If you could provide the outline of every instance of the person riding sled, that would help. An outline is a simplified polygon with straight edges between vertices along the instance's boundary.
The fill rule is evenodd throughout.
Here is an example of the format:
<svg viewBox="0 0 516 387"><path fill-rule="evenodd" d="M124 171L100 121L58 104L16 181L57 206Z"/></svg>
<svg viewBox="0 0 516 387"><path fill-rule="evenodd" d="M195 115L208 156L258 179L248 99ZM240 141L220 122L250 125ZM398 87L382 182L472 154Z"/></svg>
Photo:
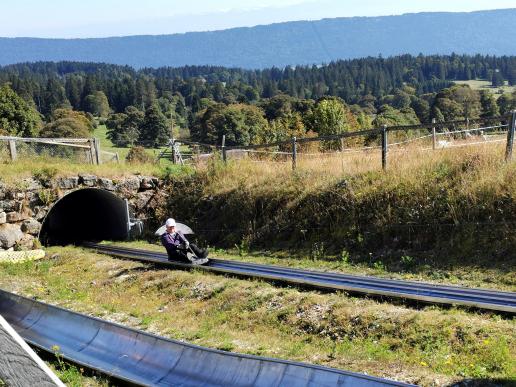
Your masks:
<svg viewBox="0 0 516 387"><path fill-rule="evenodd" d="M176 223L174 219L170 218L165 222L166 232L161 235L161 243L166 249L169 261L178 261L183 263L196 264L198 265L207 263L208 261L207 257L208 253L207 249L201 249L193 243L190 243L183 234L178 230L176 230Z"/></svg>

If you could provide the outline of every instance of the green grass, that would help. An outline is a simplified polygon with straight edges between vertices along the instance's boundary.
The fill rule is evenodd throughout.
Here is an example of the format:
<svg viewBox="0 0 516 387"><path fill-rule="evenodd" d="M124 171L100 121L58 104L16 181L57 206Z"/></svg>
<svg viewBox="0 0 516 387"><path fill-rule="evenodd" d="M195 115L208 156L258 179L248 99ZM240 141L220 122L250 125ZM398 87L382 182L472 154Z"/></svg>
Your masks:
<svg viewBox="0 0 516 387"><path fill-rule="evenodd" d="M109 152L118 153L121 161L125 160L129 151L130 147L116 147L107 136L107 127L104 125L99 125L94 131L94 137L98 138L100 143L101 150L107 151ZM160 148L147 148L146 151L155 160L159 154L164 148L164 147ZM162 162L166 162L163 159Z"/></svg>
<svg viewBox="0 0 516 387"><path fill-rule="evenodd" d="M419 309L361 298L348 297L345 293L322 293L275 286L261 281L248 281L194 271L189 272L165 270L135 262L118 260L77 248L49 248L49 255L56 254L60 257L12 269L6 264L0 268L0 287L78 311L105 318L164 336L224 350L301 361L387 377L422 385L443 385L469 378L510 380L516 373L516 321L495 314L432 306ZM73 369L68 377L72 380L79 375Z"/></svg>
<svg viewBox="0 0 516 387"><path fill-rule="evenodd" d="M47 360L47 364L60 380L66 385L70 387L107 387L111 385L108 379L101 376L93 375L90 373L85 371L85 369L72 364L63 359L61 354L59 353L59 349L56 345L54 353L55 359Z"/></svg>
<svg viewBox="0 0 516 387"><path fill-rule="evenodd" d="M469 80L467 81L456 81L455 84L461 84L468 85L474 90L487 90L491 92L497 98L504 93L508 93L512 93L516 91L516 86L509 86L506 81L505 86L500 86L496 87L490 86L493 84L489 81L483 80ZM501 90L503 93L500 93Z"/></svg>
<svg viewBox="0 0 516 387"><path fill-rule="evenodd" d="M160 176L165 172L165 167L154 164L129 164L122 161L120 164L112 163L108 163L97 165L73 163L66 160L53 158L39 158L35 159L23 159L19 160L14 163L0 163L0 181L23 189L22 180L33 176L39 171L46 170L51 170L56 172L55 177L77 176L79 174L91 174L107 178L122 178L125 176L137 174ZM173 170L180 173L184 169L179 166L174 166ZM170 167L168 171L173 171Z"/></svg>

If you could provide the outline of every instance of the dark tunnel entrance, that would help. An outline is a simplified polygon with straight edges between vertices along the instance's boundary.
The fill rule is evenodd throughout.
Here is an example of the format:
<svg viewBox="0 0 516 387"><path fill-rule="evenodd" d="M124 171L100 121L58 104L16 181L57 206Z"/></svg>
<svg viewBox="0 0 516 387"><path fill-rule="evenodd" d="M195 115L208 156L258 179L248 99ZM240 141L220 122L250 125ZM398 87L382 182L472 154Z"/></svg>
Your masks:
<svg viewBox="0 0 516 387"><path fill-rule="evenodd" d="M128 206L126 201L106 190L91 188L85 188L73 192L65 196L55 203L48 213L43 222L39 237L44 246L55 245L79 244L85 241L97 242L103 240L124 240L128 238L130 232Z"/></svg>

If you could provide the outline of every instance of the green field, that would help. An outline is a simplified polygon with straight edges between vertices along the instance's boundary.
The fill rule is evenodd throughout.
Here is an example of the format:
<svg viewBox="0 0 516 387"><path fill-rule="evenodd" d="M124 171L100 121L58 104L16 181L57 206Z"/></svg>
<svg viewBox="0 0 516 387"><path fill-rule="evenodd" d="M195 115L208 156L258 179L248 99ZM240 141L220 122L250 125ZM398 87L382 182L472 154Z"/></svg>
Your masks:
<svg viewBox="0 0 516 387"><path fill-rule="evenodd" d="M462 84L469 85L472 89L477 90L487 90L494 94L496 98L505 93L512 93L516 91L516 86L509 86L506 81L505 86L495 87L491 86L491 82L486 80L469 80L467 81L456 81L455 84Z"/></svg>
<svg viewBox="0 0 516 387"><path fill-rule="evenodd" d="M100 141L101 150L109 152L118 153L120 160L125 160L130 148L128 147L117 147L111 142L107 136L107 127L104 125L99 125L94 132L94 137L98 138ZM147 149L147 151L153 158L157 158L158 154L165 148L158 148L156 149Z"/></svg>

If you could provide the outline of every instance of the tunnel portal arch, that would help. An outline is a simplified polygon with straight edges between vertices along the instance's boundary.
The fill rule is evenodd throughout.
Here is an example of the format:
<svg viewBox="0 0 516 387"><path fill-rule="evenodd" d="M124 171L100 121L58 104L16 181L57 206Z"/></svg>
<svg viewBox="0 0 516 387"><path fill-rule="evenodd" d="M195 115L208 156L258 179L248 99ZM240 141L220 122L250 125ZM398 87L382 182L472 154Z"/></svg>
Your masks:
<svg viewBox="0 0 516 387"><path fill-rule="evenodd" d="M44 246L78 244L87 241L97 242L103 240L124 240L129 237L130 229L130 224L129 210L127 201L106 190L95 188L84 188L70 193L60 199L52 206L43 222L39 237Z"/></svg>

